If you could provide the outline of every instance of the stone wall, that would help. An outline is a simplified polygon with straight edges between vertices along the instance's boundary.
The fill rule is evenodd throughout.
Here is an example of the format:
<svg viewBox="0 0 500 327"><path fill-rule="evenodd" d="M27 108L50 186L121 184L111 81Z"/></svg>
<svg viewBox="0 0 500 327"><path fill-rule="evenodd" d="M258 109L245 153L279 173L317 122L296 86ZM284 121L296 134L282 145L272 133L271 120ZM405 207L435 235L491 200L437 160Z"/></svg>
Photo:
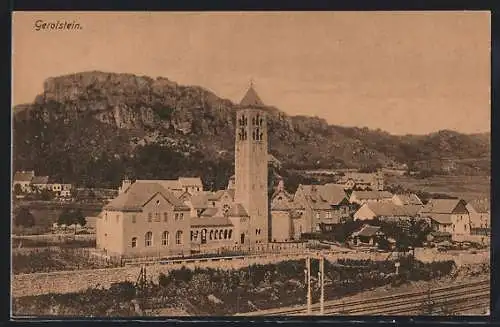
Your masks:
<svg viewBox="0 0 500 327"><path fill-rule="evenodd" d="M112 283L127 281L135 282L140 274L140 265L126 267L102 269L67 271L44 273L24 274L12 275L12 296L16 297L54 293L68 293L81 291L91 287L110 287ZM300 260L313 255L306 252L302 254L289 254L254 256L219 259L212 259L186 260L180 263L161 264L157 263L145 266L148 279L156 282L160 273L166 274L171 270L183 267L190 269L200 268L229 269L239 269L254 264L265 264L276 263L287 260ZM475 253L441 253L431 249L416 249L415 254L416 259L426 262L438 260L454 260L457 265L473 264L485 262L489 262L489 251L483 251ZM379 261L388 260L388 253L368 252L334 252L324 251L325 258L330 261L335 261L339 259L369 259Z"/></svg>
<svg viewBox="0 0 500 327"><path fill-rule="evenodd" d="M140 270L140 266L126 266L126 267L102 269L68 271L64 271L47 273L17 274L12 276L11 284L12 296L16 297L36 295L52 293L68 293L81 291L91 287L101 287L108 288L113 283L124 281L128 281L135 282L139 276ZM305 258L305 255L289 254L291 255L272 255L261 257L250 257L242 259L210 260L212 261L194 260L190 260L183 263L173 264L154 264L146 266L146 273L148 278L156 282L160 273L168 273L169 270L178 269L184 266L189 269L202 268L237 269L253 264L263 264L274 263L286 260L293 260Z"/></svg>

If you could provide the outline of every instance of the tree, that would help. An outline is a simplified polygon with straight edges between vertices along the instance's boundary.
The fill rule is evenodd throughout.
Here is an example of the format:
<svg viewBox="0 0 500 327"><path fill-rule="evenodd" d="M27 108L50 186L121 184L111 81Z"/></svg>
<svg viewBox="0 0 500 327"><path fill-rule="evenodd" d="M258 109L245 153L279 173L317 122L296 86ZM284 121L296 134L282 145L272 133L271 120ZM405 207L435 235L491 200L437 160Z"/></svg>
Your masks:
<svg viewBox="0 0 500 327"><path fill-rule="evenodd" d="M69 209L65 208L59 216L58 219L58 224L61 225L70 225L74 222L72 222L72 217L71 212Z"/></svg>
<svg viewBox="0 0 500 327"><path fill-rule="evenodd" d="M34 217L29 210L30 209L24 208L20 208L16 210L14 218L14 224L17 226L29 227L33 227L35 225L35 221Z"/></svg>
<svg viewBox="0 0 500 327"><path fill-rule="evenodd" d="M74 221L75 223L80 225L81 226L85 226L86 222L86 220L80 208L78 208L74 213Z"/></svg>
<svg viewBox="0 0 500 327"><path fill-rule="evenodd" d="M23 194L24 193L20 184L15 184L14 187L14 195L18 196L19 195Z"/></svg>
<svg viewBox="0 0 500 327"><path fill-rule="evenodd" d="M39 194L40 194L40 199L43 201L48 201L52 200L54 196L53 192L52 192L47 189L42 189Z"/></svg>

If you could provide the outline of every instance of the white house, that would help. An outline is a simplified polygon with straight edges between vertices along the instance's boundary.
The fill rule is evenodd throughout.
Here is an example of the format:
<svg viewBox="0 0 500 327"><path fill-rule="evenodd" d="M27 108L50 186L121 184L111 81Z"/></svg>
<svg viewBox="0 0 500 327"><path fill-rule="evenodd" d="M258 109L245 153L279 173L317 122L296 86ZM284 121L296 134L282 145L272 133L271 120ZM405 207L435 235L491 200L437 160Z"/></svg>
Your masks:
<svg viewBox="0 0 500 327"><path fill-rule="evenodd" d="M468 202L466 207L469 212L471 224L471 234L476 234L489 235L491 231L491 222L490 201L487 197L483 199L479 199L473 200Z"/></svg>
<svg viewBox="0 0 500 327"><path fill-rule="evenodd" d="M442 232L447 232L452 234L452 237L460 237L470 235L471 231L471 225L469 213L466 207L467 203L461 199L431 199L420 212L420 216L431 219L431 225L435 231Z"/></svg>
<svg viewBox="0 0 500 327"><path fill-rule="evenodd" d="M417 217L420 211L424 207L420 205L397 205L393 203L389 202L370 202L364 204L355 212L354 216L354 220L370 220L376 218L383 220L397 220L408 219Z"/></svg>
<svg viewBox="0 0 500 327"><path fill-rule="evenodd" d="M395 204L400 206L409 205L423 205L422 201L421 200L416 194L412 193L407 193L409 194L394 194L392 201Z"/></svg>
<svg viewBox="0 0 500 327"><path fill-rule="evenodd" d="M371 202L392 202L393 194L387 191L353 191L349 199L349 203L356 203L360 205Z"/></svg>

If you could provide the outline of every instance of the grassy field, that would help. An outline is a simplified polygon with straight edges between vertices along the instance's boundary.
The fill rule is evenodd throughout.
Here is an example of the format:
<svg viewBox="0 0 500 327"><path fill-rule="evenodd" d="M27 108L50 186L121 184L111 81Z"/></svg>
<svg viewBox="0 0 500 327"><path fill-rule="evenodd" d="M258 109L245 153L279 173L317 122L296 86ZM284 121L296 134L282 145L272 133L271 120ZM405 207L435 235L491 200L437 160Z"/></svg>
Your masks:
<svg viewBox="0 0 500 327"><path fill-rule="evenodd" d="M44 203L38 202L20 201L14 203L14 208L20 207L24 207L29 209L35 219L35 226L44 227L51 227L53 223L57 222L58 218L65 208L80 208L84 216L94 216L98 215L100 211L102 206L74 203L68 203L48 202Z"/></svg>
<svg viewBox="0 0 500 327"><path fill-rule="evenodd" d="M441 193L469 200L480 198L489 197L490 191L490 176L435 176L424 179L418 179L407 176L387 176L386 181L387 185L400 185L406 189L414 191L420 191L432 193Z"/></svg>

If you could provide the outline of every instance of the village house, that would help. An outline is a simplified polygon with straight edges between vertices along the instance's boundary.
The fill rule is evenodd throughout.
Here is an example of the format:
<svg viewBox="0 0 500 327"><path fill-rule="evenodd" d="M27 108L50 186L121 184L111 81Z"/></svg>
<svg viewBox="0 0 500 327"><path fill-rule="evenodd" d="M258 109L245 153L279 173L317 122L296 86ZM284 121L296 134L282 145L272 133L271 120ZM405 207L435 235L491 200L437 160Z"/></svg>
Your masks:
<svg viewBox="0 0 500 327"><path fill-rule="evenodd" d="M345 218L349 217L349 204L344 189L338 185L330 183L322 185L299 185L294 196L294 202L305 208L304 213L304 224L305 228L304 232L308 233L321 231L321 224L340 224Z"/></svg>
<svg viewBox="0 0 500 327"><path fill-rule="evenodd" d="M200 177L179 177L178 180L181 189L191 194L195 194L199 192L203 192L203 185Z"/></svg>
<svg viewBox="0 0 500 327"><path fill-rule="evenodd" d="M52 181L48 184L47 185L47 189L54 193L55 196L58 197L63 198L67 198L71 197L72 184L61 183L53 181Z"/></svg>
<svg viewBox="0 0 500 327"><path fill-rule="evenodd" d="M392 202L393 194L387 191L353 191L349 199L349 203L355 203L359 205L362 205L366 203L375 202Z"/></svg>
<svg viewBox="0 0 500 327"><path fill-rule="evenodd" d="M21 186L20 187L21 192L26 193L32 192L31 191L31 182L35 175L34 171L18 171L14 174L13 181L13 187L15 191L16 184L17 185Z"/></svg>
<svg viewBox="0 0 500 327"><path fill-rule="evenodd" d="M34 176L32 180L31 181L31 188L33 192L39 192L43 190L49 190L49 185L48 180L49 182L49 176Z"/></svg>
<svg viewBox="0 0 500 327"><path fill-rule="evenodd" d="M469 213L466 206L467 205L466 201L459 199L431 199L422 209L419 216L431 219L431 226L434 231L450 233L452 235L453 239L467 235L470 235L471 229L471 225Z"/></svg>
<svg viewBox="0 0 500 327"><path fill-rule="evenodd" d="M359 230L355 232L351 235L351 239L354 245L361 246L365 245L366 246L377 246L380 238L384 237L384 233L381 231L381 227L364 224Z"/></svg>
<svg viewBox="0 0 500 327"><path fill-rule="evenodd" d="M409 220L418 216L418 214L423 207L422 205L397 205L391 202L369 202L364 204L355 212L353 216L354 220L371 220L377 218L381 220L394 221Z"/></svg>
<svg viewBox="0 0 500 327"><path fill-rule="evenodd" d="M380 191L384 190L384 175L382 170L379 170L375 173L346 172L345 172L338 182L340 184L344 185L344 189L351 189L368 190L368 189Z"/></svg>
<svg viewBox="0 0 500 327"><path fill-rule="evenodd" d="M490 220L491 222L490 201L487 197L483 199L479 199L473 200L468 202L466 207L468 211L470 216L471 228L471 235L491 235L491 227Z"/></svg>
<svg viewBox="0 0 500 327"><path fill-rule="evenodd" d="M305 215L304 217L305 207L298 202L294 202L294 196L285 190L283 180L279 179L278 184L271 198L271 240L274 242L285 242L297 240L300 240L301 236L306 230Z"/></svg>
<svg viewBox="0 0 500 327"><path fill-rule="evenodd" d="M104 207L102 213L96 221L96 236L97 248L102 250L107 254L125 257L142 256L165 256L179 254L188 254L190 250L189 238L190 232L190 209L175 197L171 191L166 189L160 184L154 182L148 183L144 182L135 182Z"/></svg>
<svg viewBox="0 0 500 327"><path fill-rule="evenodd" d="M416 194L412 193L409 193L405 194L395 194L392 198L392 202L396 205L400 206L411 205L423 205L423 203L419 197Z"/></svg>

